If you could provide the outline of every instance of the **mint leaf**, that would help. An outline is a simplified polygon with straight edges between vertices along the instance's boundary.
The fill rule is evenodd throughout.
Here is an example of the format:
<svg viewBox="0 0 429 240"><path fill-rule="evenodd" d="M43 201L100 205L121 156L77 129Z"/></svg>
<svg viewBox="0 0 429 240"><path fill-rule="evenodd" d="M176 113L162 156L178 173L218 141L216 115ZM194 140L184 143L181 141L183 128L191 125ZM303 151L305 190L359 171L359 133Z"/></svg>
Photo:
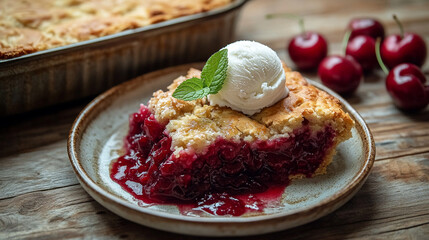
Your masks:
<svg viewBox="0 0 429 240"><path fill-rule="evenodd" d="M227 72L228 62L227 53L227 49L222 49L211 56L208 60L203 68L201 75L201 79L195 77L188 79L180 84L175 90L172 96L178 99L189 101L199 99L204 97L210 94L216 94L222 87L226 78Z"/></svg>
<svg viewBox="0 0 429 240"><path fill-rule="evenodd" d="M216 94L222 87L227 74L228 59L227 57L228 49L222 49L211 56L206 63L202 70L201 77L205 86L210 88L210 94Z"/></svg>
<svg viewBox="0 0 429 240"><path fill-rule="evenodd" d="M203 82L201 79L193 77L193 78L188 79L180 84L175 90L172 96L178 99L189 101L198 99L208 95L210 91L210 88L206 87L205 88Z"/></svg>

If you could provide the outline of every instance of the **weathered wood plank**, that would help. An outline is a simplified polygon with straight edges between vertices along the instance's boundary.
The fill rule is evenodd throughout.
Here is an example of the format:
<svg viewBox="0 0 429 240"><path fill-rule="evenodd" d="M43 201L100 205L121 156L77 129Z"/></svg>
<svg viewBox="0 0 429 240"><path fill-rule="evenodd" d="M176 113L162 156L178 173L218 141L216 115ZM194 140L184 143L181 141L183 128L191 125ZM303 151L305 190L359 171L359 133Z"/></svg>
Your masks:
<svg viewBox="0 0 429 240"><path fill-rule="evenodd" d="M389 123L390 122L385 123L381 122L372 124L369 125L376 142L377 151L377 155L376 159L382 159L391 158L399 156L404 156L417 153L429 152L429 121L418 124L415 122Z"/></svg>
<svg viewBox="0 0 429 240"><path fill-rule="evenodd" d="M351 201L337 211L317 221L291 230L260 236L250 237L246 239L266 239L290 237L295 239L333 239L346 237L351 238L364 238L370 236L377 236L381 237L392 236L403 238L407 237L411 231L421 236L429 233L429 202L427 195L429 188L429 153L380 161L376 162L372 173L363 187ZM130 238L152 239L158 237L162 239L176 239L180 236L143 227L125 220L109 212L96 202L78 185L55 189L33 192L6 199L0 200L0 239L11 238L21 239L29 237L33 238L54 239L61 235L63 239L87 236L98 238ZM182 239L202 239L186 236Z"/></svg>
<svg viewBox="0 0 429 240"><path fill-rule="evenodd" d="M66 141L62 140L26 153L18 154L0 159L0 199L8 198L30 192L50 189L79 184L70 165L67 154Z"/></svg>
<svg viewBox="0 0 429 240"><path fill-rule="evenodd" d="M23 152L34 148L66 139L71 128L73 122L77 115L90 100L91 99L84 99L80 101L31 112L27 114L23 114L16 116L7 117L0 119L0 157Z"/></svg>

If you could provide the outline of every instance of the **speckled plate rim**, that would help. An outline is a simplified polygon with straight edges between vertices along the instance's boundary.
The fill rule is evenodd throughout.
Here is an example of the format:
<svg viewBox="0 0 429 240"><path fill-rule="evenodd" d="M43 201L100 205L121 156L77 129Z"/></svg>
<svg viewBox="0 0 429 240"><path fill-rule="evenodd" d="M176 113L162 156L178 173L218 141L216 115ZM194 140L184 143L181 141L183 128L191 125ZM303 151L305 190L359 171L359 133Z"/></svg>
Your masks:
<svg viewBox="0 0 429 240"><path fill-rule="evenodd" d="M183 222L193 224L211 224L213 228L218 224L251 224L246 227L250 227L256 223L286 221L290 222L299 217L320 213L301 223L293 224L286 228L280 228L273 231L276 231L300 225L315 220L332 212L340 207L352 197L360 188L367 178L373 165L375 157L375 146L373 137L366 123L357 111L345 100L337 94L321 84L308 79L309 83L325 91L339 99L346 112L348 112L355 121L357 130L362 140L365 160L359 171L346 186L330 197L304 210L290 211L266 215L245 217L232 217L227 219L198 217L186 216L182 216L165 212L161 212L146 208L140 207L111 193L92 180L86 172L80 162L79 157L79 145L83 134L90 123L94 119L119 96L125 93L138 83L140 84L165 74L176 72L183 72L192 67L201 67L203 63L193 63L167 68L146 74L112 88L97 97L92 101L83 109L75 120L69 134L67 148L70 161L79 181L83 187L90 195L104 206L121 216L133 221L136 221L118 213L119 209L113 209L108 206L104 202L111 204L118 204L118 207L124 207L133 212L143 214L151 218L155 217L164 221ZM229 236L233 235L237 236L249 234L220 234L219 236ZM159 229L168 230L161 227L151 226ZM180 232L172 229L173 232Z"/></svg>

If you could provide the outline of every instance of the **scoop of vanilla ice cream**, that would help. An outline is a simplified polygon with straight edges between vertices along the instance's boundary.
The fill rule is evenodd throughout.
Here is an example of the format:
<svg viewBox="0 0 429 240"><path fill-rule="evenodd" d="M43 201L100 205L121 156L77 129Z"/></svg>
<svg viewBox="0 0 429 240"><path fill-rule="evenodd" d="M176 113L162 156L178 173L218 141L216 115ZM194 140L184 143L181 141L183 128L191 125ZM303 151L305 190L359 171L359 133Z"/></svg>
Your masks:
<svg viewBox="0 0 429 240"><path fill-rule="evenodd" d="M211 105L227 106L237 111L240 111L248 115L252 115L260 111L264 108L274 104L288 95L289 91L285 84L285 75L281 60L273 50L263 44L251 41L238 41L225 46L228 50L228 64L227 75L222 88L217 94L208 95L208 99Z"/></svg>

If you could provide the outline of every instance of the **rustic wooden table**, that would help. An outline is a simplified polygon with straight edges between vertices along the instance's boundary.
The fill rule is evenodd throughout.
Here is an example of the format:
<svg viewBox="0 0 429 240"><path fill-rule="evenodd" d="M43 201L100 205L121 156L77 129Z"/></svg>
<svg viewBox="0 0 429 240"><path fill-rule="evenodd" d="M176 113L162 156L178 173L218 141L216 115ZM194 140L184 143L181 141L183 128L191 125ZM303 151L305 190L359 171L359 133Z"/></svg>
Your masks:
<svg viewBox="0 0 429 240"><path fill-rule="evenodd" d="M145 239L202 239L194 237L172 234L141 226L121 218L107 210L91 198L80 186L70 166L66 150L66 139L73 120L90 99L23 115L1 119L0 130L0 239L66 239L70 238ZM374 136L377 149L376 161L371 174L361 190L345 205L333 213L314 222L286 231L265 235L249 237L245 239L351 239L359 238L392 239L429 239L429 107L417 114L404 114L395 108L385 90L383 72L376 72L367 76L356 94L347 99L366 120ZM316 30L324 34L330 43L330 53L341 53L340 43L348 21L354 16L371 16L379 18L384 24L389 34L399 32L391 16L394 12L400 17L407 30L421 34L429 44L429 1L373 1L369 0L353 1L329 0L325 1L309 0L256 0L250 2L244 7L237 31L237 39L250 39L265 43L277 51L281 58L293 67L285 52L286 40L299 31L296 21L282 19L264 20L265 14L284 12L305 15L307 29ZM303 72L309 78L318 80L315 72ZM424 69L428 78L429 62Z"/></svg>

